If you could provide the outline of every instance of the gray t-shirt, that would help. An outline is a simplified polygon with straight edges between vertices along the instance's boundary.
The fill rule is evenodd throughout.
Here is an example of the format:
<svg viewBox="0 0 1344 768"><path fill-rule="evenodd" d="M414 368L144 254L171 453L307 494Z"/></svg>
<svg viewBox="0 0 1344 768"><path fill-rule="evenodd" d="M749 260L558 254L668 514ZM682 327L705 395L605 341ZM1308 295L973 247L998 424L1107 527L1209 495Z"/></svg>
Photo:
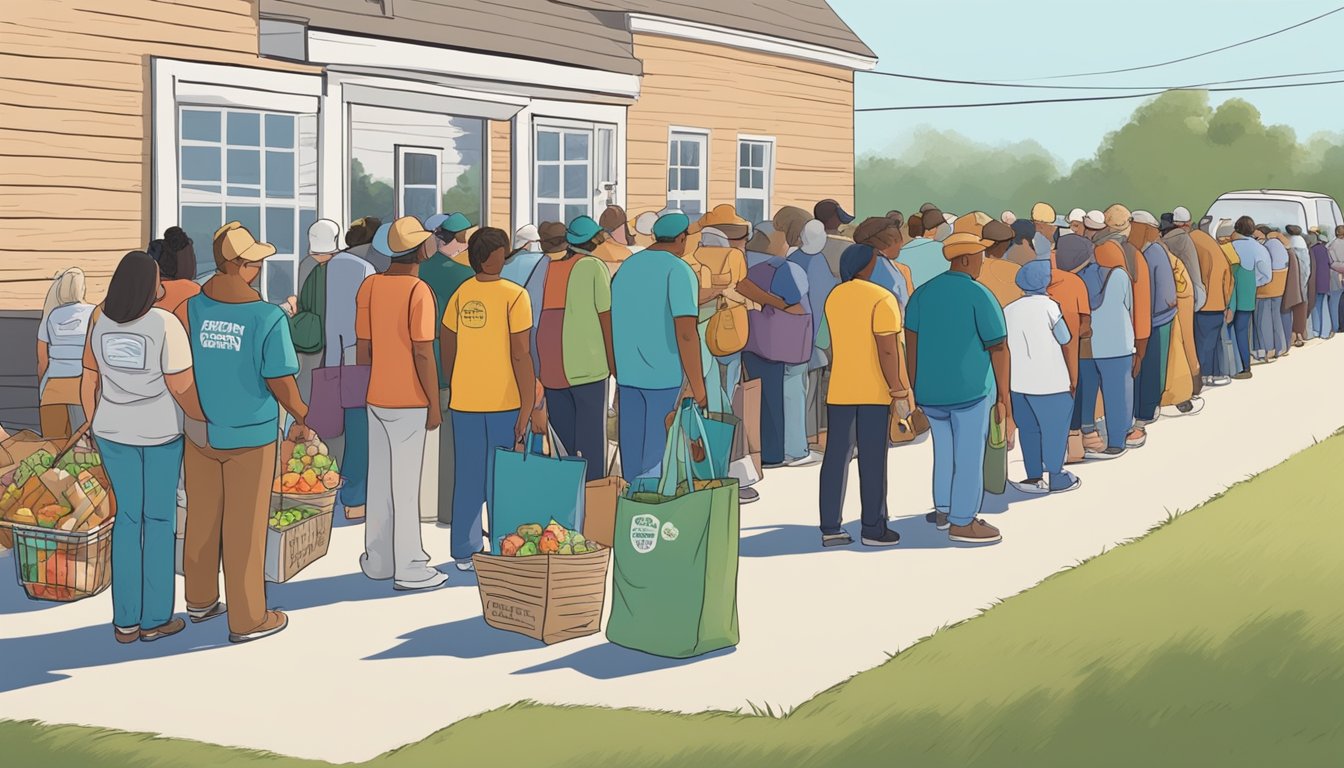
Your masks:
<svg viewBox="0 0 1344 768"><path fill-rule="evenodd" d="M170 442L183 434L183 414L168 389L165 376L192 368L192 357L187 335L180 321L166 310L152 307L147 314L126 324L120 324L104 316L99 317L90 334L90 344L101 378L101 395L96 408L92 431L99 438L126 445L153 446Z"/></svg>
<svg viewBox="0 0 1344 768"><path fill-rule="evenodd" d="M325 364L329 366L340 365L343 357L353 360L353 352L356 342L355 325L356 299L360 286L366 278L375 273L374 267L368 262L347 252L339 252L327 263L326 278L326 299L324 323L325 342L324 347Z"/></svg>
<svg viewBox="0 0 1344 768"><path fill-rule="evenodd" d="M37 339L48 344L49 365L45 378L79 378L82 374L82 357L88 321L94 306L84 303L74 303L54 309L39 327Z"/></svg>

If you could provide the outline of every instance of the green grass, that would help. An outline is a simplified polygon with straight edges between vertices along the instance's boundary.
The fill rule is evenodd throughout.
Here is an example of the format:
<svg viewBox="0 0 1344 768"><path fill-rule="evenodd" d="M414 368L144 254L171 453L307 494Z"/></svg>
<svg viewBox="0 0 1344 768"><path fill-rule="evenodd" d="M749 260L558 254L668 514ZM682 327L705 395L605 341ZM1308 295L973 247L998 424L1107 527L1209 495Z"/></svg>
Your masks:
<svg viewBox="0 0 1344 768"><path fill-rule="evenodd" d="M416 768L468 762L473 765L774 768L803 765L866 766L1148 766L1344 766L1344 558L1329 526L1340 518L1339 467L1344 466L1344 437L1333 437L1188 514L1177 517L1143 539L1062 573L970 621L939 633L785 714L761 701L745 713L678 714L521 704L472 718L365 764L373 768ZM293 768L326 764L180 741L80 727L0 722L0 763L17 768L71 766L98 768L238 767Z"/></svg>

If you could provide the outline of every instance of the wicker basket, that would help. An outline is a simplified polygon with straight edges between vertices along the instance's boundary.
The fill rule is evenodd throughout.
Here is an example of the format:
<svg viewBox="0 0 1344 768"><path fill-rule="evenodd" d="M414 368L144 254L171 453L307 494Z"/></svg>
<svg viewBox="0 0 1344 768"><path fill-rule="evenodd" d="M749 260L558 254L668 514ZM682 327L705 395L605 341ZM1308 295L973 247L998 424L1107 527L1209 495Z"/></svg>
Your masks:
<svg viewBox="0 0 1344 768"><path fill-rule="evenodd" d="M71 602L98 594L109 586L111 577L111 546L114 517L86 532L69 532L26 525L12 524L18 579L30 599L60 602Z"/></svg>
<svg viewBox="0 0 1344 768"><path fill-rule="evenodd" d="M504 557L480 553L473 556L484 617L489 625L498 629L516 632L549 644L594 634L600 632L611 549L604 548L596 552L573 555L537 555L529 557Z"/></svg>

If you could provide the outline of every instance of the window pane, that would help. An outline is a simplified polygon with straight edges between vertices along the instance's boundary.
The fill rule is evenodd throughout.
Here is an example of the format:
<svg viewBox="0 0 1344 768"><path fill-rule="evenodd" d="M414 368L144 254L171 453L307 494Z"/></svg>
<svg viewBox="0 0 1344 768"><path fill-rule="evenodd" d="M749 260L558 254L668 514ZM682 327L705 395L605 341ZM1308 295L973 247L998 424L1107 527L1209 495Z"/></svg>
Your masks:
<svg viewBox="0 0 1344 768"><path fill-rule="evenodd" d="M258 198L261 196L260 189L256 187L242 187L231 186L227 188L229 197L237 197Z"/></svg>
<svg viewBox="0 0 1344 768"><path fill-rule="evenodd" d="M580 216L589 215L591 206L584 204L570 204L565 206L565 216L564 221L567 223Z"/></svg>
<svg viewBox="0 0 1344 768"><path fill-rule="evenodd" d="M765 168L765 144L761 143L754 143L751 148L751 166L758 168Z"/></svg>
<svg viewBox="0 0 1344 768"><path fill-rule="evenodd" d="M583 164L567 164L564 168L564 197L569 200L582 199L591 196L591 189L588 182L588 166Z"/></svg>
<svg viewBox="0 0 1344 768"><path fill-rule="evenodd" d="M740 142L739 147L739 164L742 166L746 166L750 165L751 155L750 144L747 142Z"/></svg>
<svg viewBox="0 0 1344 768"><path fill-rule="evenodd" d="M260 146L260 115L253 113L230 112L228 116L228 131L226 139L227 143L233 145Z"/></svg>
<svg viewBox="0 0 1344 768"><path fill-rule="evenodd" d="M317 215L315 210L307 209L300 211L299 218L298 232L300 239L300 245L297 254L300 259L306 256L310 251L308 232L309 228L314 224L317 219Z"/></svg>
<svg viewBox="0 0 1344 768"><path fill-rule="evenodd" d="M765 219L764 210L764 201L758 199L738 198L736 202L736 208L739 215L746 220L754 224L760 223Z"/></svg>
<svg viewBox="0 0 1344 768"><path fill-rule="evenodd" d="M292 152L268 151L266 155L266 195L283 198L293 198L295 194L295 156Z"/></svg>
<svg viewBox="0 0 1344 768"><path fill-rule="evenodd" d="M216 111L191 110L183 110L181 114L181 138L189 140L220 142L221 114Z"/></svg>
<svg viewBox="0 0 1344 768"><path fill-rule="evenodd" d="M752 177L750 186L754 189L765 190L765 175L763 170L750 172Z"/></svg>
<svg viewBox="0 0 1344 768"><path fill-rule="evenodd" d="M674 139L669 142L669 157L668 161L669 165L677 165L679 158L679 150L680 142Z"/></svg>
<svg viewBox="0 0 1344 768"><path fill-rule="evenodd" d="M248 184L260 184L261 180L260 167L260 152L256 150L229 149L227 155L227 181L231 183Z"/></svg>
<svg viewBox="0 0 1344 768"><path fill-rule="evenodd" d="M560 197L560 165L539 165L538 170L538 186L537 197L552 199Z"/></svg>
<svg viewBox="0 0 1344 768"><path fill-rule="evenodd" d="M680 170L680 189L684 191L697 191L700 189L699 178L699 170L696 168L688 168Z"/></svg>
<svg viewBox="0 0 1344 768"><path fill-rule="evenodd" d="M679 174L677 170L673 169L669 169L668 176L667 188L669 192L675 191L679 190Z"/></svg>
<svg viewBox="0 0 1344 768"><path fill-rule="evenodd" d="M226 208L225 217L226 221L238 221L256 238L261 239L261 208L257 206L243 206L231 205ZM211 242L213 235L213 231L210 237L204 242Z"/></svg>
<svg viewBox="0 0 1344 768"><path fill-rule="evenodd" d="M538 206L538 215L539 223L550 222L558 222L560 219L560 205L553 203L543 203Z"/></svg>
<svg viewBox="0 0 1344 768"><path fill-rule="evenodd" d="M181 178L191 180L220 181L220 149L216 147L206 147L184 146L181 151Z"/></svg>
<svg viewBox="0 0 1344 768"><path fill-rule="evenodd" d="M296 228L294 207L267 207L266 212L266 229L263 238L277 249L278 255L295 254Z"/></svg>
<svg viewBox="0 0 1344 768"><path fill-rule="evenodd" d="M740 188L751 188L751 171L745 168L739 171L739 176L738 183Z"/></svg>
<svg viewBox="0 0 1344 768"><path fill-rule="evenodd" d="M405 152L403 156L403 185L422 185L437 186L438 178L437 159L435 155L425 153Z"/></svg>
<svg viewBox="0 0 1344 768"><path fill-rule="evenodd" d="M268 114L265 116L266 146L273 148L293 148L295 136L295 120L292 115Z"/></svg>
<svg viewBox="0 0 1344 768"><path fill-rule="evenodd" d="M684 166L694 166L698 167L700 162L700 149L698 141L683 141L681 144L681 157L680 164Z"/></svg>
<svg viewBox="0 0 1344 768"><path fill-rule="evenodd" d="M559 133L554 131L538 131L537 137L538 153L538 160L545 161L556 161L560 159L560 140Z"/></svg>
<svg viewBox="0 0 1344 768"><path fill-rule="evenodd" d="M438 200L434 189L421 187L422 188L409 188L404 191L404 204L400 215L407 216L413 216L422 221L438 212Z"/></svg>
<svg viewBox="0 0 1344 768"><path fill-rule="evenodd" d="M694 221L704 215L699 200L683 199L676 207Z"/></svg>
<svg viewBox="0 0 1344 768"><path fill-rule="evenodd" d="M276 304L284 302L288 296L295 295L297 291L295 286L296 278L295 266L293 261L273 257L264 263L266 287L266 300L271 303Z"/></svg>
<svg viewBox="0 0 1344 768"><path fill-rule="evenodd" d="M179 224L196 245L198 253L197 260L197 270L198 276L212 273L215 269L212 256L212 243L214 234L223 223L221 206L184 206L180 210Z"/></svg>
<svg viewBox="0 0 1344 768"><path fill-rule="evenodd" d="M181 185L183 190L191 190L211 193L215 195L221 194L220 193L221 186L217 184L195 184L190 183Z"/></svg>
<svg viewBox="0 0 1344 768"><path fill-rule="evenodd" d="M566 160L589 160L589 150L590 138L587 133L566 133L564 140Z"/></svg>

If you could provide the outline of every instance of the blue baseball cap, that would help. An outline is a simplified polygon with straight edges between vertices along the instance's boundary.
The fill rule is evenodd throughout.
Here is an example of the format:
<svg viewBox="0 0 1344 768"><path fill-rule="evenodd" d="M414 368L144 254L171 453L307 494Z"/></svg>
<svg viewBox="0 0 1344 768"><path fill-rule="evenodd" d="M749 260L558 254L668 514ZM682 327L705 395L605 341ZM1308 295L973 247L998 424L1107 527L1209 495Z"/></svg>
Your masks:
<svg viewBox="0 0 1344 768"><path fill-rule="evenodd" d="M433 215L426 219L424 226L426 230L433 232L441 230L448 233L455 234L471 229L472 225L465 215L459 212L441 213Z"/></svg>
<svg viewBox="0 0 1344 768"><path fill-rule="evenodd" d="M588 216L584 215L577 217L570 222L566 232L566 241L572 245L582 245L591 241L604 231L600 224Z"/></svg>
<svg viewBox="0 0 1344 768"><path fill-rule="evenodd" d="M690 225L690 218L685 214L678 211L661 215L653 225L651 234L656 238L662 240L675 238L688 232Z"/></svg>

